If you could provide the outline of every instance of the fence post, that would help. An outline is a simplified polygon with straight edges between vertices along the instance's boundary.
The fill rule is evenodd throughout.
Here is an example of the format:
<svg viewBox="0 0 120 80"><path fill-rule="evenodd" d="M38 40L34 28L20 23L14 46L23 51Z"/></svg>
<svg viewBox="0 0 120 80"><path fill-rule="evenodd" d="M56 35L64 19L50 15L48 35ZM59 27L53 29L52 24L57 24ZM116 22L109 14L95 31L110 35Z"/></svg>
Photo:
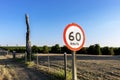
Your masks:
<svg viewBox="0 0 120 80"><path fill-rule="evenodd" d="M25 51L25 62L27 62L27 53Z"/></svg>
<svg viewBox="0 0 120 80"><path fill-rule="evenodd" d="M48 72L50 69L50 63L49 52L48 53Z"/></svg>
<svg viewBox="0 0 120 80"><path fill-rule="evenodd" d="M8 50L7 52L7 58L8 56Z"/></svg>
<svg viewBox="0 0 120 80"><path fill-rule="evenodd" d="M32 52L30 50L30 63L32 59L31 60L32 53L31 55Z"/></svg>
<svg viewBox="0 0 120 80"><path fill-rule="evenodd" d="M64 72L65 80L67 80L67 56L65 51L64 56Z"/></svg>
<svg viewBox="0 0 120 80"><path fill-rule="evenodd" d="M13 59L17 58L16 57L16 51L13 51L12 55L13 53Z"/></svg>
<svg viewBox="0 0 120 80"><path fill-rule="evenodd" d="M36 56L37 56L37 69L38 67L38 52Z"/></svg>

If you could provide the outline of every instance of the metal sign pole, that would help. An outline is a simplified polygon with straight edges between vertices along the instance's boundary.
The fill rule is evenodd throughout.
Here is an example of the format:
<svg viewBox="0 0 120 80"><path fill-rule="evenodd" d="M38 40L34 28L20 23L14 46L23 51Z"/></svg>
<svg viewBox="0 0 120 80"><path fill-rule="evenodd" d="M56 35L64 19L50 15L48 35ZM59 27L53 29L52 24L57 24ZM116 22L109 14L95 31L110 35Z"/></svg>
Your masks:
<svg viewBox="0 0 120 80"><path fill-rule="evenodd" d="M76 52L74 50L72 53L72 80L77 80L77 76L76 69Z"/></svg>

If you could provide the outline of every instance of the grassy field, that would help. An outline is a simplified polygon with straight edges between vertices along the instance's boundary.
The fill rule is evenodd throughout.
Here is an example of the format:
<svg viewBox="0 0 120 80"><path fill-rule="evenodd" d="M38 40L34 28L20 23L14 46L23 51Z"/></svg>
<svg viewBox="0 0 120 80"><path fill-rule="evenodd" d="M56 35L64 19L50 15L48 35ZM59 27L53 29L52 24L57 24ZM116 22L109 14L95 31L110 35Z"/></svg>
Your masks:
<svg viewBox="0 0 120 80"><path fill-rule="evenodd" d="M56 78L52 77L54 75L53 73L58 72L62 72L63 74L64 64L64 59L63 54L39 54L38 57L38 61L39 65L37 66L41 69L40 70L36 69L36 64L30 68L27 68L25 65L12 60L13 59L8 58L5 56L0 56L0 80L56 80ZM78 80L120 80L120 56L102 55L101 56L95 55L77 55L77 62L76 60L77 68L77 72ZM71 72L72 66L72 58L70 54L68 55L67 56L67 69L70 73ZM54 72L52 73L52 74L47 73L50 71ZM71 75L69 72L68 77L71 77ZM36 60L33 61L36 63Z"/></svg>

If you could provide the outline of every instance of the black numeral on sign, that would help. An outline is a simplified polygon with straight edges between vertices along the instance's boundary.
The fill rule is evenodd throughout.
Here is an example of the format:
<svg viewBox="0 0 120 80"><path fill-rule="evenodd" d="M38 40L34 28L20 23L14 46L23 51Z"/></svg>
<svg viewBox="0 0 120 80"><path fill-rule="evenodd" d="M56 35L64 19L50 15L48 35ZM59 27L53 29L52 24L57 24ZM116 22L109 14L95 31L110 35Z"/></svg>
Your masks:
<svg viewBox="0 0 120 80"><path fill-rule="evenodd" d="M69 40L73 41L74 40L74 36L72 35L73 33L74 32L70 32L69 36Z"/></svg>
<svg viewBox="0 0 120 80"><path fill-rule="evenodd" d="M79 41L81 40L81 35L78 31L74 36L73 33L74 32L70 32L69 36L69 40L72 41L74 41L75 38L78 42Z"/></svg>
<svg viewBox="0 0 120 80"><path fill-rule="evenodd" d="M78 31L76 34L76 40L79 41L80 41L81 37L80 33Z"/></svg>

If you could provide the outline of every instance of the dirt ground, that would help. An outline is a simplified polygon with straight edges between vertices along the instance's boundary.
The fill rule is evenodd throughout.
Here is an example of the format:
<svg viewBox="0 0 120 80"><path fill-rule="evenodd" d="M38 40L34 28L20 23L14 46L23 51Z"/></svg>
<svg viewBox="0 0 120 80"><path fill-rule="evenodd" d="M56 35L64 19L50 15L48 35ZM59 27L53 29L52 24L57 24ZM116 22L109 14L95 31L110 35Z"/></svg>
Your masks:
<svg viewBox="0 0 120 80"><path fill-rule="evenodd" d="M77 68L77 72L78 80L120 80L120 54L119 56L105 55L81 55L77 54L76 61ZM61 55L62 54L58 55L50 54L46 55L47 54L43 55L45 54L39 54L39 63L40 65L44 65L48 66L47 63L48 65L47 61L48 55L49 55L50 64L49 64L51 68L56 69L62 69L64 68L64 64L63 60L64 60L63 54ZM71 71L73 70L71 70L72 68L72 58L70 54L68 54L67 57L67 69Z"/></svg>
<svg viewBox="0 0 120 80"><path fill-rule="evenodd" d="M100 56L96 55L77 55L77 62L76 60L77 68L77 72L78 80L120 80L120 56L103 55ZM19 63L16 62L11 59L8 59L8 58L4 56L0 56L0 80L51 80L48 76L48 75L43 73L39 71L37 71L33 69L26 68L23 64ZM59 55L49 54L50 64L49 63L50 68L57 69L57 68L62 69L63 69L64 65L63 59L64 61L63 53L61 56L61 54ZM40 54L39 57L38 62L39 60L39 65L44 65L48 66L48 55ZM72 60L71 62L72 58L71 55L68 55L67 58L68 61L67 65L67 69L70 70L72 69Z"/></svg>
<svg viewBox="0 0 120 80"><path fill-rule="evenodd" d="M47 77L48 76L40 72L35 71L37 70L27 68L23 65L25 64L18 63L11 59L8 59L8 58L4 56L0 56L0 80L48 80Z"/></svg>
<svg viewBox="0 0 120 80"><path fill-rule="evenodd" d="M81 76L86 80L90 80L88 79L93 80L120 80L120 56L113 56L107 55L103 56L105 55L99 56L88 55L84 55L82 56L77 56L78 62L77 60L78 71L78 75L79 79L82 79Z"/></svg>

